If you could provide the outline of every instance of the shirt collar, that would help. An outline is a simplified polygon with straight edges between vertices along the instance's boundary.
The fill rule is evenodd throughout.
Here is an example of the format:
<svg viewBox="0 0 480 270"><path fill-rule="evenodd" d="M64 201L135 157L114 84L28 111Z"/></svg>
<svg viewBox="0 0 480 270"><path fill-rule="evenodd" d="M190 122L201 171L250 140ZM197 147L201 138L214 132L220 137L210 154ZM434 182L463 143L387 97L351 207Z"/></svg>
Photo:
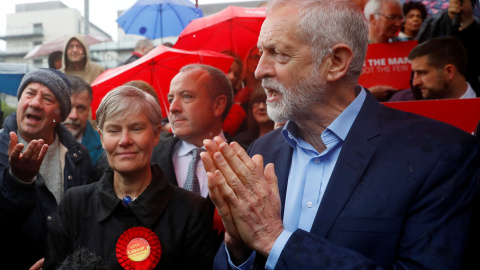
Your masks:
<svg viewBox="0 0 480 270"><path fill-rule="evenodd" d="M466 92L460 97L460 99L475 98L477 97L475 92L469 83L467 82L468 87L467 88Z"/></svg>
<svg viewBox="0 0 480 270"><path fill-rule="evenodd" d="M333 133L334 134L344 141L364 102L366 97L366 92L362 86L357 85L355 90L359 92L357 96L354 100L322 133L322 140L328 136L329 136ZM288 121L282 130L282 135L287 142L294 148L299 144L298 127L293 121Z"/></svg>
<svg viewBox="0 0 480 270"><path fill-rule="evenodd" d="M150 227L155 222L164 210L173 194L173 188L166 179L165 175L158 165L152 165L152 179L150 185L133 201L129 204L129 208L145 227ZM105 174L97 185L96 190L99 200L99 213L97 221L100 222L106 219L119 207L124 207L121 201L114 192L113 183L113 172L110 168Z"/></svg>
<svg viewBox="0 0 480 270"><path fill-rule="evenodd" d="M181 142L177 152L178 157L179 156L185 156L189 154L192 150L198 148L198 147L193 144L187 142L182 140L179 141ZM221 137L224 141L227 141L223 132L223 129L217 136ZM205 149L204 145L200 148Z"/></svg>

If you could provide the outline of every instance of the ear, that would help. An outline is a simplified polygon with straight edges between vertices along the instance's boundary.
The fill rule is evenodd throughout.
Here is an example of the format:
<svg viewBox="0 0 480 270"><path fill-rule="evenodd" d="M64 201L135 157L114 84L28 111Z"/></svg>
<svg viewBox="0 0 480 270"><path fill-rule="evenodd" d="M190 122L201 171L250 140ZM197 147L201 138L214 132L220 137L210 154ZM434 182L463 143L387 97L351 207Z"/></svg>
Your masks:
<svg viewBox="0 0 480 270"><path fill-rule="evenodd" d="M344 77L347 72L353 58L353 52L350 47L345 44L338 44L332 47L332 52L326 60L329 61L329 65L327 67L327 81L336 81Z"/></svg>
<svg viewBox="0 0 480 270"><path fill-rule="evenodd" d="M452 80L455 76L457 72L457 71L455 66L451 64L448 64L444 66L443 71L444 75L447 80Z"/></svg>
<svg viewBox="0 0 480 270"><path fill-rule="evenodd" d="M217 117L221 117L223 113L225 110L227 103L227 99L226 95L221 95L215 98L213 106L214 106L214 115Z"/></svg>

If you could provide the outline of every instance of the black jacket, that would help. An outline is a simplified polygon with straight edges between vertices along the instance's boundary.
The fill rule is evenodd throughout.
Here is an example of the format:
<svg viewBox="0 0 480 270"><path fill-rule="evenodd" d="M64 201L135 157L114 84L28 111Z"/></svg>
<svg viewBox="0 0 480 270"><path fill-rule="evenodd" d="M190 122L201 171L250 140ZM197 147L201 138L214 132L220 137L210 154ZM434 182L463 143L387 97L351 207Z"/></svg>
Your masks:
<svg viewBox="0 0 480 270"><path fill-rule="evenodd" d="M1 269L28 269L38 260L45 257L47 225L52 220L54 213L57 208L57 203L53 195L47 188L42 175L38 174L35 184L21 184L8 173L10 168L8 157L9 131L17 132L16 112L5 120L5 128L0 134L0 238L5 244L0 245L0 256L2 260ZM86 148L75 140L71 133L63 125L59 124L55 131L60 141L68 150L65 155L64 178L64 192L72 187L88 183L92 170L91 160Z"/></svg>
<svg viewBox="0 0 480 270"><path fill-rule="evenodd" d="M217 233L213 230L212 217L213 212L207 200L200 196L170 184L161 170L157 165L152 165L152 181L145 191L126 208L115 194L113 186L113 170L108 170L99 182L84 186L74 188L68 191L60 205L56 217L49 227L50 231L48 238L49 248L45 262L44 269L55 269L68 255L80 247L85 247L106 261L109 269L123 269L117 260L116 251L117 240L124 232L133 227L142 227L147 228L154 232L160 241L161 251L160 261L155 269L211 269L214 256L218 248L216 237Z"/></svg>

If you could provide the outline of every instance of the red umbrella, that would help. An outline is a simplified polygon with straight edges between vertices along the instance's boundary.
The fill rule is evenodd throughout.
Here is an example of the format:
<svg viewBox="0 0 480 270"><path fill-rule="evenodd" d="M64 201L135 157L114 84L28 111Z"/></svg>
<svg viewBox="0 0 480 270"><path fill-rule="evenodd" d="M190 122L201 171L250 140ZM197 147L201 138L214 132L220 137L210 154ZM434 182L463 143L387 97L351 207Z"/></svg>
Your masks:
<svg viewBox="0 0 480 270"><path fill-rule="evenodd" d="M135 61L129 64L106 70L91 84L93 92L93 99L91 104L92 110L92 116L95 120L95 113L103 97L111 90L132 80L142 80L150 84L156 90L162 109L163 115L166 116L168 111L168 101L167 97L171 80L183 66L190 64L199 63L214 66L227 73L233 61L232 57L219 53L211 51L186 51L167 47L159 45L147 54Z"/></svg>
<svg viewBox="0 0 480 270"><path fill-rule="evenodd" d="M64 43L67 36L66 35L52 41L36 46L30 51L25 55L24 59L34 58L35 57L47 55L55 51L64 51ZM108 37L100 35L84 35L87 45L91 45L104 42L110 41L112 40Z"/></svg>
<svg viewBox="0 0 480 270"><path fill-rule="evenodd" d="M225 9L215 14L197 19L191 21L187 26L180 34L174 48L189 50L211 50L219 52L226 50L234 51L244 59L249 50L254 46L256 46L261 26L266 17L265 8L249 8L230 6Z"/></svg>

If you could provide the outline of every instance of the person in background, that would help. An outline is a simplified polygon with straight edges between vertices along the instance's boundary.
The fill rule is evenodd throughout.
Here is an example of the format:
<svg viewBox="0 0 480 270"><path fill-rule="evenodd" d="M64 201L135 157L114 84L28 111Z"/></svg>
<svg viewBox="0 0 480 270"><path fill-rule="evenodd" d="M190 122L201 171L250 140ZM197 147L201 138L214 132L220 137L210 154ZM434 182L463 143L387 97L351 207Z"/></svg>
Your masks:
<svg viewBox="0 0 480 270"><path fill-rule="evenodd" d="M92 166L96 163L103 151L103 150L98 132L94 129L89 120L91 116L91 104L93 97L92 87L80 77L72 75L67 75L67 76L71 83L71 100L72 108L66 120L61 123L70 131L77 141L86 147L90 155L92 162Z"/></svg>
<svg viewBox="0 0 480 270"><path fill-rule="evenodd" d="M232 57L234 58L234 60L227 74L227 76L231 83L235 95L242 86L242 82L243 62L240 56L236 53L230 50L226 50L221 53Z"/></svg>
<svg viewBox="0 0 480 270"><path fill-rule="evenodd" d="M461 41L466 50L468 60L467 65L466 78L479 97L480 95L480 49L480 25L475 19L473 11L476 5L478 5L478 1L474 0L450 0L448 8L440 12L425 19L419 32L417 38L420 44L421 43L433 37L441 37L449 35L453 35ZM453 21L457 14L459 14L459 25L453 28Z"/></svg>
<svg viewBox="0 0 480 270"><path fill-rule="evenodd" d="M247 125L247 129L244 131L234 136L233 140L240 144L246 151L251 143L255 140L269 132L274 129L274 123L269 117L267 113L267 109L266 102L267 97L263 87L257 86L251 94L250 99L248 110Z"/></svg>
<svg viewBox="0 0 480 270"><path fill-rule="evenodd" d="M56 213L56 218L51 222L47 238L48 246L44 270L54 270L72 253L80 247L84 247L103 259L111 270L129 268L138 269L212 269L212 263L215 253L218 248L216 234L213 229L213 213L209 201L202 197L170 184L159 166L150 163L153 147L158 143L162 116L159 104L152 96L134 86L121 86L109 92L102 101L96 113L97 124L110 168L98 182L72 189L67 192Z"/></svg>
<svg viewBox="0 0 480 270"><path fill-rule="evenodd" d="M427 11L424 5L420 2L411 1L403 3L403 14L405 14L405 20L402 24L401 29L398 35L401 41L407 41L415 39L419 31L423 21L427 18Z"/></svg>
<svg viewBox="0 0 480 270"><path fill-rule="evenodd" d="M240 266L245 269L465 269L463 261L473 210L473 201L478 192L480 161L480 145L478 138L448 124L390 108L380 103L357 82L362 70L368 45L368 25L360 9L350 0L270 0L266 9L267 16L262 26L258 41L261 57L255 74L267 92L267 113L276 122L287 121L286 125L267 134L252 143L247 154L237 142L227 143L220 138L203 141L206 151L200 155L207 173L209 193L225 226L225 244L220 247L214 263L215 269L230 269Z"/></svg>
<svg viewBox="0 0 480 270"><path fill-rule="evenodd" d="M241 92L237 97L237 93L239 93L239 88L242 82L242 77L243 63L240 56L236 53L230 50L222 51L223 54L228 55L234 58L234 59L227 75L228 79L229 79L233 89L234 93L234 102L227 116L223 122L222 127L223 130L233 136L238 132L245 130L245 123L247 116L246 111L242 103Z"/></svg>
<svg viewBox="0 0 480 270"><path fill-rule="evenodd" d="M92 169L92 163L86 148L75 140L71 132L61 124L67 117L71 110L70 87L70 82L64 74L54 69L38 69L25 74L18 89L18 103L17 110L6 119L4 128L0 133L0 237L6 244L0 245L0 253L2 257L2 269L41 269L46 248L47 225L55 219L54 213L65 192L71 187L86 184L90 181Z"/></svg>
<svg viewBox="0 0 480 270"><path fill-rule="evenodd" d="M396 36L404 19L401 2L398 0L369 0L365 6L364 11L363 11L369 25L369 36L368 41L370 44L381 43L391 43L400 41L400 39ZM377 85L369 87L369 91L380 101L387 101L398 89L389 85Z"/></svg>
<svg viewBox="0 0 480 270"><path fill-rule="evenodd" d="M49 68L60 70L62 67L62 58L63 52L61 51L55 51L51 53L50 52L48 59L48 64Z"/></svg>
<svg viewBox="0 0 480 270"><path fill-rule="evenodd" d="M250 49L244 61L243 78L243 86L236 95L236 100L243 105L248 106L249 98L251 93L257 86L261 84L260 80L256 79L254 74L260 58L259 49L255 46Z"/></svg>
<svg viewBox="0 0 480 270"><path fill-rule="evenodd" d="M402 11L402 3L398 0L369 0L365 6L364 11L365 16L369 24L369 44L380 43L387 43L400 41L396 35L400 28L404 19L404 15Z"/></svg>
<svg viewBox="0 0 480 270"><path fill-rule="evenodd" d="M136 46L135 44L134 50L131 54L131 55L123 64L123 65L128 64L135 61L140 58L144 55L151 51L154 47L153 42L149 39L143 39L138 41L137 40Z"/></svg>
<svg viewBox="0 0 480 270"><path fill-rule="evenodd" d="M448 36L446 37L429 39L425 42L418 45L410 52L408 58L411 62L411 66L413 74L412 86L420 91L423 99L427 99L476 98L476 93L465 78L467 61L466 50L459 40L454 37ZM399 101L395 94L390 101ZM403 95L403 91L413 91L409 89L396 93L398 95ZM401 101L410 100L415 100L412 93L412 99L404 99Z"/></svg>
<svg viewBox="0 0 480 270"><path fill-rule="evenodd" d="M76 34L66 38L64 48L62 62L62 66L61 71L68 75L75 75L83 79L88 83L91 84L99 75L106 70L100 65L91 61L87 43L84 36L80 34Z"/></svg>

